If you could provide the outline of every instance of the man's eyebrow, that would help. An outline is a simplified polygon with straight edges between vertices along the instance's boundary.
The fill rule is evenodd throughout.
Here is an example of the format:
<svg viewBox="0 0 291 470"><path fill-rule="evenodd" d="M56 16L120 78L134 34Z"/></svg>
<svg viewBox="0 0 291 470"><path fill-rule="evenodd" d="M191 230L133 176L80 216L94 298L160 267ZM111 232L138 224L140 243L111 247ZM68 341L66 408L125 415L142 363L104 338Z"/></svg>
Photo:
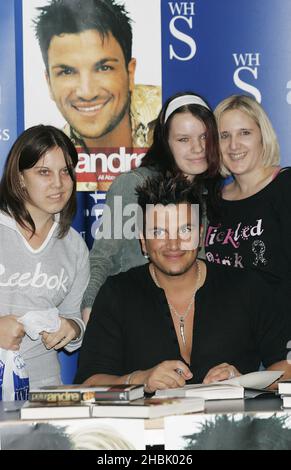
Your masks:
<svg viewBox="0 0 291 470"><path fill-rule="evenodd" d="M75 67L67 64L56 64L52 66L53 71L55 69L75 69Z"/></svg>
<svg viewBox="0 0 291 470"><path fill-rule="evenodd" d="M96 62L95 65L95 66L98 65L102 65L106 63L107 62L120 62L120 60L118 58L114 57L108 57L101 59L102 60Z"/></svg>
<svg viewBox="0 0 291 470"><path fill-rule="evenodd" d="M114 57L106 57L94 63L94 67L99 67L107 63L108 62L113 62L117 63L121 61L120 60ZM76 69L77 67L68 64L60 63L61 64L56 64L52 66L52 69L59 69L57 68L66 69Z"/></svg>

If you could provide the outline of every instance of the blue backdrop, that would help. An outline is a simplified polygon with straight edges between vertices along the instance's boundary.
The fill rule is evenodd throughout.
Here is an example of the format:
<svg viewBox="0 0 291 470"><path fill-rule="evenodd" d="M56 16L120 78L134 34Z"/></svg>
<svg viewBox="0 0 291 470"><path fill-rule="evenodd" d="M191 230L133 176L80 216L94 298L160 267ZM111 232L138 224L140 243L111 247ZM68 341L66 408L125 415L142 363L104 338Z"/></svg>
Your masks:
<svg viewBox="0 0 291 470"><path fill-rule="evenodd" d="M281 147L283 164L289 164L291 160L289 153L291 120L290 106L291 102L291 2L287 0L218 0L174 1L162 0L162 82L164 99L174 92L185 89L198 91L206 97L213 107L221 100L230 94L245 93L250 94L260 101L270 117L278 135Z"/></svg>

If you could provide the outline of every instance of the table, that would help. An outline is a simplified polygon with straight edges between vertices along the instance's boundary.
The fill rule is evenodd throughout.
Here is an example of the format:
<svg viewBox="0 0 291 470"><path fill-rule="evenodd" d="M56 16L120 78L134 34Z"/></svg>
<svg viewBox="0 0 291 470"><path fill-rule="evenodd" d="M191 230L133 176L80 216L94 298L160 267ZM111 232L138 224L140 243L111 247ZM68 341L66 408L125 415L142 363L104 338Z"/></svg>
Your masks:
<svg viewBox="0 0 291 470"><path fill-rule="evenodd" d="M12 409L16 406L14 402L0 402L0 432L2 448L13 448L13 439L27 448L35 448L37 440L32 438L26 445L22 437L32 433L36 436L44 431L47 425L51 426L55 429L81 429L88 425L97 427L102 423L115 428L119 436L127 425L126 440L134 443L132 448L139 449L144 449L148 446L164 446L168 450L196 448L198 442L204 440L199 445L209 448L225 448L241 446L248 436L248 448L252 445L264 445L258 442L259 428L266 427L274 428L274 423L282 429L282 441L284 446L291 449L291 414L289 410L282 410L282 400L278 397L274 396L266 398L257 398L245 400L227 400L207 401L205 411L201 413L197 413L190 415L174 416L151 420L133 419L98 418L82 419L34 421L20 421L19 416L19 411ZM241 434L239 428L243 429L243 440L240 434L238 443L228 441L227 432L233 437L232 427L237 429L236 433ZM210 438L205 434L211 429ZM224 443L219 442L224 436ZM224 432L220 431L224 426ZM276 439L278 444L278 433ZM130 434L131 439L127 439ZM9 411L5 411L8 407ZM272 426L268 425L272 422Z"/></svg>

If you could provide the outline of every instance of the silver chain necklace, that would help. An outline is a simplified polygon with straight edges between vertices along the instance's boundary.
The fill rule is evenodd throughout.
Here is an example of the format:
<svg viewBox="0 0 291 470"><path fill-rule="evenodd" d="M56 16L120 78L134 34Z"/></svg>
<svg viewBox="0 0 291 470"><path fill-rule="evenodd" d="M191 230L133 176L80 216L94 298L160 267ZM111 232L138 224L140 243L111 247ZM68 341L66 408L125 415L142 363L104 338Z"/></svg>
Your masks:
<svg viewBox="0 0 291 470"><path fill-rule="evenodd" d="M197 278L194 291L192 295L189 303L185 311L181 316L174 307L169 301L168 299L167 299L170 310L179 320L179 330L183 345L186 346L185 329L185 320L189 313L193 304L194 304L196 293L198 289L200 281L201 275L200 263L198 261L196 262L197 268ZM155 270L154 265L151 265L152 269L152 274L154 281L159 288L161 288L160 284L159 284L157 279Z"/></svg>

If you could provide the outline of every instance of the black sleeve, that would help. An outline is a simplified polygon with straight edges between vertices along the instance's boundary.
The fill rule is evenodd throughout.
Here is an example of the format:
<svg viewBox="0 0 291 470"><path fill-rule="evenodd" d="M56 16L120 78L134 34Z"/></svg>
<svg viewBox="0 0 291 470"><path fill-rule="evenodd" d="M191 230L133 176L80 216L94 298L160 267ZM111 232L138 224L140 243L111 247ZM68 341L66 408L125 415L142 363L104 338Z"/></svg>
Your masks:
<svg viewBox="0 0 291 470"><path fill-rule="evenodd" d="M291 246L290 242L291 238L291 168L285 168L287 169L282 169L282 173L277 177L280 178L277 190L278 191L277 196L277 208L279 223L277 230L280 230L282 239L282 244L281 249L289 262L290 270L291 272Z"/></svg>
<svg viewBox="0 0 291 470"><path fill-rule="evenodd" d="M75 379L75 383L81 383L91 376L100 373L116 375L122 375L123 367L123 345L122 322L122 316L119 306L121 303L119 298L120 296L117 287L110 277L108 278L96 297L85 333L80 353L78 369Z"/></svg>
<svg viewBox="0 0 291 470"><path fill-rule="evenodd" d="M286 290L283 286L282 282L275 282L263 275L258 274L258 278L254 281L253 300L257 307L254 319L254 332L261 358L263 364L266 368L277 362L287 359L287 344L291 337L291 320L288 321L288 309L290 313L290 299L290 289L288 296Z"/></svg>

